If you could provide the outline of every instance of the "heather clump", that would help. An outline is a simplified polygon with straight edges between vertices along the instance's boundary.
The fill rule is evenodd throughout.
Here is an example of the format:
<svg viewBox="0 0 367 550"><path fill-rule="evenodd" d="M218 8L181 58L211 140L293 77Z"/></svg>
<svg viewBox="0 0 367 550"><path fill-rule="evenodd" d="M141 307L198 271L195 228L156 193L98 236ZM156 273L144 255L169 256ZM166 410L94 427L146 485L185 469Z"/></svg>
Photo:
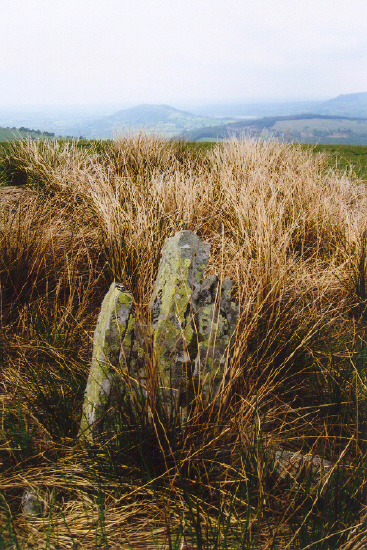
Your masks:
<svg viewBox="0 0 367 550"><path fill-rule="evenodd" d="M364 182L330 168L326 155L294 144L232 140L207 148L140 135L106 142L21 141L7 146L1 153L0 222L0 361L0 450L1 454L0 543L9 548L98 548L334 548L362 550L367 543L366 520L366 287L366 238L367 190ZM119 437L86 442L78 438L84 394L91 362L93 335L104 296L114 281L128 289L137 322L146 327L151 321L149 308L164 242L181 230L193 231L211 247L203 276L232 281L232 298L239 310L225 386L215 407L196 396L198 404L188 422L168 417L164 403L151 411L149 393L121 401ZM144 371L153 378L156 365L153 342L146 341ZM37 513L26 513L22 506L26 494L37 495ZM295 457L286 472L276 466L282 456Z"/></svg>

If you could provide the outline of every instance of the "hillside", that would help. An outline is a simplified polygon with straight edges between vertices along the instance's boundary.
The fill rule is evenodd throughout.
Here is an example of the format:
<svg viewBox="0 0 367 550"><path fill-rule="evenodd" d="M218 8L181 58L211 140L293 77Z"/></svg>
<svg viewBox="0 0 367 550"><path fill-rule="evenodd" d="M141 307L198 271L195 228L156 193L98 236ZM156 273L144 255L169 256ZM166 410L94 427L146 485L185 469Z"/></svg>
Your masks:
<svg viewBox="0 0 367 550"><path fill-rule="evenodd" d="M304 145L250 140L203 146L137 135L113 141L68 143L56 140L19 140L2 147L0 182L0 348L1 368L0 447L1 451L0 548L5 549L185 549L361 550L367 548L366 505L366 380L367 376L366 249L367 185L330 165L327 155ZM101 361L100 369L111 377L96 388L109 410L103 421L94 423L93 443L85 442L82 419L96 419L84 413L85 394L94 360L102 348L92 335L104 335L107 361ZM197 265L210 255L201 285L184 243L178 255L165 243L182 230L195 232L204 244L196 250ZM168 282L174 273L169 265L180 267L171 293L160 291L152 305L152 293L159 271ZM222 311L235 315L240 312L233 340L220 352L216 343L228 334L230 316L224 320ZM160 341L152 338L156 318L168 321ZM169 298L177 313L155 315L163 300ZM104 299L114 281L127 298ZM163 248L173 258L160 270ZM162 349L167 351L173 361L160 361ZM127 314L116 308L122 303L132 305ZM176 378L170 374L184 356ZM210 334L212 345L207 347L203 335ZM174 395L178 414L171 414ZM197 371L193 360L200 353ZM203 305L195 313L192 303Z"/></svg>
<svg viewBox="0 0 367 550"><path fill-rule="evenodd" d="M257 103L234 103L205 105L198 107L193 107L190 111L197 115L212 117L251 118L256 117L260 118L269 117L292 116L303 114L312 114L361 118L367 118L367 92L360 93L343 94L331 99L323 101L285 101Z"/></svg>
<svg viewBox="0 0 367 550"><path fill-rule="evenodd" d="M367 91L362 93L346 94L324 101L294 101L240 104L194 105L180 109L164 104L144 104L127 108L119 106L85 106L53 107L41 106L37 109L25 108L12 110L0 109L0 124L7 132L0 131L0 140L14 139L13 131L20 127L22 131L31 133L33 137L39 137L42 132L30 128L41 128L47 130L50 135L82 137L89 139L108 139L125 134L143 131L148 134L155 134L165 138L183 137L189 141L227 139L229 135L239 135L243 133L260 136L265 128L273 136L288 140L337 144L367 144ZM28 135L20 133L21 138ZM49 137L44 131L43 136Z"/></svg>
<svg viewBox="0 0 367 550"><path fill-rule="evenodd" d="M0 142L11 141L18 139L28 138L37 139L47 139L55 137L55 133L45 131L43 133L39 130L35 130L28 128L22 127L18 128L14 127L11 128L7 127L6 128L0 127Z"/></svg>
<svg viewBox="0 0 367 550"><path fill-rule="evenodd" d="M341 95L325 102L294 102L239 105L205 106L194 113L177 109L167 105L157 105L145 104L127 109L120 110L109 116L101 117L80 127L82 135L88 138L110 138L121 133L142 130L168 138L183 136L188 141L226 139L231 135L239 136L244 133L257 136L261 135L265 128L272 136L290 141L302 141L313 143L367 144L367 119L367 97L367 93Z"/></svg>
<svg viewBox="0 0 367 550"><path fill-rule="evenodd" d="M283 117L265 117L260 119L242 120L200 129L185 133L182 137L188 141L218 141L225 140L231 137L240 137L244 135L254 137L270 137L290 141L309 143L340 144L351 144L360 145L367 144L367 119L328 116L315 114L306 114Z"/></svg>
<svg viewBox="0 0 367 550"><path fill-rule="evenodd" d="M241 119L248 118L258 118L278 116L287 116L296 115L302 113L315 113L322 106L323 102L315 101L277 101L279 102L233 103L225 103L211 104L193 107L189 110L194 114L209 117L215 117L217 120L224 117Z"/></svg>
<svg viewBox="0 0 367 550"><path fill-rule="evenodd" d="M361 92L363 93L343 94L337 97L324 102L319 108L315 110L316 113L335 116L342 116L362 118L367 118L367 92Z"/></svg>
<svg viewBox="0 0 367 550"><path fill-rule="evenodd" d="M169 138L181 133L212 125L216 123L218 119L194 115L188 112L173 108L167 105L159 105L143 104L135 107L121 110L109 116L102 117L81 126L81 133L88 138L100 138L104 139L128 132L140 130L144 130L148 133L155 133L163 137Z"/></svg>

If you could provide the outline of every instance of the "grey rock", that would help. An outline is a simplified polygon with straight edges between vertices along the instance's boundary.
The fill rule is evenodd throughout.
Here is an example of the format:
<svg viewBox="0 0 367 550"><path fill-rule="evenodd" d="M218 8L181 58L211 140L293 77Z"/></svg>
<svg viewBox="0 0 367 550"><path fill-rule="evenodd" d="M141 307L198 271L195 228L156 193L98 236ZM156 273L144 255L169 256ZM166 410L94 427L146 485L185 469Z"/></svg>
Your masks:
<svg viewBox="0 0 367 550"><path fill-rule="evenodd" d="M203 390L203 399L208 403L216 398L219 393L220 387L225 381L225 375L227 371L231 348L231 341L238 321L238 307L231 300L231 291L232 283L230 279L224 280L221 286L219 280L214 274L202 282L195 305L195 323L198 339L198 352L195 359L193 376Z"/></svg>
<svg viewBox="0 0 367 550"><path fill-rule="evenodd" d="M118 430L120 406L125 394L128 383L128 366L133 355L132 350L133 333L135 326L135 321L132 311L133 298L131 294L121 284L112 283L108 292L103 300L94 335L92 363L85 392L79 436L92 442L96 435L109 432L113 433Z"/></svg>
<svg viewBox="0 0 367 550"><path fill-rule="evenodd" d="M325 476L329 471L331 467L331 463L330 462L312 454L305 455L299 452L293 452L280 449L275 451L274 458L274 469L281 479L294 482L299 481L302 476L306 474L310 475L312 483L319 480L323 483Z"/></svg>
<svg viewBox="0 0 367 550"><path fill-rule="evenodd" d="M193 295L198 295L204 270L208 260L210 245L201 242L199 237L190 231L180 231L172 237L167 239L163 247L158 273L150 305L152 314L153 345L157 368L159 398L165 402L172 414L177 414L179 405L185 410L190 399L189 394L192 372L191 359L196 356L198 343L193 327Z"/></svg>
<svg viewBox="0 0 367 550"><path fill-rule="evenodd" d="M22 498L22 507L23 513L27 516L39 516L42 512L42 508L39 495L37 491L33 489L28 489L23 492Z"/></svg>
<svg viewBox="0 0 367 550"><path fill-rule="evenodd" d="M164 243L157 277L150 306L152 311L154 351L157 363L159 392L173 415L179 413L184 421L188 413L188 408L198 394L206 402L210 402L216 396L223 381L229 358L231 339L237 324L238 308L230 301L231 283L229 279L220 284L219 280L214 274L203 280L203 274L209 258L210 244L201 241L197 235L190 231L180 231Z"/></svg>

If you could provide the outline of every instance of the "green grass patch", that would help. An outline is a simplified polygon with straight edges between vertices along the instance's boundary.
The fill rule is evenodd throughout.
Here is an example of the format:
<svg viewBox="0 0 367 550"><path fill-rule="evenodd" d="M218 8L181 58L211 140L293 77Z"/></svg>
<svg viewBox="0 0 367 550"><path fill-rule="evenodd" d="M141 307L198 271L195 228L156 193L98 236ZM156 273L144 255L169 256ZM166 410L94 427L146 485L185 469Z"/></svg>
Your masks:
<svg viewBox="0 0 367 550"><path fill-rule="evenodd" d="M315 153L326 151L330 156L330 165L331 167L341 171L345 171L352 177L356 177L367 181L367 146L349 145L324 145L320 144L313 147Z"/></svg>

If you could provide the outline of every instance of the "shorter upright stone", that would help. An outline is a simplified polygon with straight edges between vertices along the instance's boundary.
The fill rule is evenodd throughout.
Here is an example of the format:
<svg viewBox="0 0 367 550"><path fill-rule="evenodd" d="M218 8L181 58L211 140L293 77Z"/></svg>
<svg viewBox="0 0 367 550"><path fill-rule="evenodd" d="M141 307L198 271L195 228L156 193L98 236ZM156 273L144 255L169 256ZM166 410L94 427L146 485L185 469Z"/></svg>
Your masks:
<svg viewBox="0 0 367 550"><path fill-rule="evenodd" d="M129 372L127 366L132 354L135 321L132 312L133 299L131 293L118 283L112 283L108 292L103 300L94 335L92 363L86 387L79 436L84 439L92 442L95 436L104 433L117 433L119 425L119 412L121 408L121 403L127 390Z"/></svg>

